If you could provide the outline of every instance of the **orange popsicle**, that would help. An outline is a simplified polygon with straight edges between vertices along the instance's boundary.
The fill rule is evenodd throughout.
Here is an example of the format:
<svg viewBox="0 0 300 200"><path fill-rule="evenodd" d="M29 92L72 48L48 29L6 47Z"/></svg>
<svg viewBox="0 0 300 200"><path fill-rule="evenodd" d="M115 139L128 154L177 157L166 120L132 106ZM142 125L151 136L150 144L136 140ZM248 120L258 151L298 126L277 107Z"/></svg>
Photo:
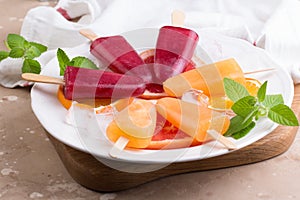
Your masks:
<svg viewBox="0 0 300 200"><path fill-rule="evenodd" d="M138 148L144 148L148 146L154 133L156 124L156 112L154 104L150 101L144 100L138 100L134 101L125 108L116 114L114 119L109 125L106 131L107 137L113 142L117 142L120 137L126 138L128 140L127 147Z"/></svg>
<svg viewBox="0 0 300 200"><path fill-rule="evenodd" d="M206 131L209 129L212 116L212 110L208 108L206 104L199 105L183 101L179 99L167 97L158 100L156 106L157 111L161 115L175 126L198 141L201 142L205 141L206 135Z"/></svg>
<svg viewBox="0 0 300 200"><path fill-rule="evenodd" d="M203 66L197 68L167 79L163 84L164 90L169 96L179 97L183 95L183 93L191 89L201 90L206 95L209 97L218 97L225 96L223 81L224 77L230 78L242 84L245 84L245 78L243 72L237 62L233 59L229 59L207 65Z"/></svg>

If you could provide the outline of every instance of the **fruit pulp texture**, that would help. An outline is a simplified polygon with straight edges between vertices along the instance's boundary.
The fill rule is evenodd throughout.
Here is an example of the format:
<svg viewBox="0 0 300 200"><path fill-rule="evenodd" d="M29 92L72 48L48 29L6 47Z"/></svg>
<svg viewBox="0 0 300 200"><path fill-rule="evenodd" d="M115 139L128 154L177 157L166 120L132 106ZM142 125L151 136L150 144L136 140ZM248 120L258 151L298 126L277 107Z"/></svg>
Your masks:
<svg viewBox="0 0 300 200"><path fill-rule="evenodd" d="M157 123L154 135L153 136L151 142L149 146L147 146L147 149L154 149L158 150L163 149L171 149L184 148L192 146L196 146L201 144L203 143L199 142L188 135L176 127L159 114L157 114Z"/></svg>
<svg viewBox="0 0 300 200"><path fill-rule="evenodd" d="M179 138L191 137L176 127L170 122L165 119L162 115L158 114L157 115L156 128L154 134L152 138L152 141L159 141L169 139L175 139Z"/></svg>
<svg viewBox="0 0 300 200"><path fill-rule="evenodd" d="M191 60L198 42L198 37L197 33L189 29L178 27L169 26L165 26L160 29L158 39L156 44L155 59L155 73L159 82L163 82L168 78L173 76L179 74L184 71L185 68Z"/></svg>
<svg viewBox="0 0 300 200"><path fill-rule="evenodd" d="M67 66L64 76L65 83L64 90L64 94L66 98L70 100L83 99L108 98L113 99L117 99L124 98L132 96L138 96L142 94L145 90L145 85L143 82L143 80L137 77L126 75L100 70L96 70Z"/></svg>
<svg viewBox="0 0 300 200"><path fill-rule="evenodd" d="M224 77L230 78L244 85L245 85L245 78L243 72L237 62L233 59L228 59L222 61L207 65L205 65L170 78L166 80L163 84L164 90L168 95L175 97L182 97L183 93L191 89L201 90L206 95L211 98L225 96L225 92L223 82Z"/></svg>
<svg viewBox="0 0 300 200"><path fill-rule="evenodd" d="M256 79L252 78L246 78L245 86L248 91L250 95L255 96L257 96L257 93L261 85L262 85L261 82Z"/></svg>

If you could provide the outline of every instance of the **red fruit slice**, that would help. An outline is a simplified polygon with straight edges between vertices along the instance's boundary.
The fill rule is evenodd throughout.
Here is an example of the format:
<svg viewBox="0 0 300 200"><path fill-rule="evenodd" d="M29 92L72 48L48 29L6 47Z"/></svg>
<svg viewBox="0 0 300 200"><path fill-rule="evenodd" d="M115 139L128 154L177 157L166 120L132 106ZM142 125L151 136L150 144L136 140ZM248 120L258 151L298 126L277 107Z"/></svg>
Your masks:
<svg viewBox="0 0 300 200"><path fill-rule="evenodd" d="M155 49L149 49L147 50L146 50L141 53L140 52L140 57L143 59L146 64L149 64L154 63L154 59Z"/></svg>
<svg viewBox="0 0 300 200"><path fill-rule="evenodd" d="M147 63L149 67L154 69L154 65L151 66L149 65L154 63L154 61L155 49L149 49L140 53L140 57L142 58L146 65ZM162 84L156 83L148 83L146 86L146 88L149 92L154 93L162 93L164 92ZM185 72L190 70L195 69L195 64L193 61L189 61L187 65L185 66L184 71ZM155 79L154 82L156 82Z"/></svg>
<svg viewBox="0 0 300 200"><path fill-rule="evenodd" d="M196 64L192 61L190 61L185 67L184 71L182 72L186 72L192 70L196 68Z"/></svg>
<svg viewBox="0 0 300 200"><path fill-rule="evenodd" d="M168 149L183 148L198 145L202 144L201 143L197 141L192 139L192 137L191 137L182 131L180 130L168 121L164 119L164 117L159 114L157 114L157 120L156 129L151 141L147 148L148 149Z"/></svg>

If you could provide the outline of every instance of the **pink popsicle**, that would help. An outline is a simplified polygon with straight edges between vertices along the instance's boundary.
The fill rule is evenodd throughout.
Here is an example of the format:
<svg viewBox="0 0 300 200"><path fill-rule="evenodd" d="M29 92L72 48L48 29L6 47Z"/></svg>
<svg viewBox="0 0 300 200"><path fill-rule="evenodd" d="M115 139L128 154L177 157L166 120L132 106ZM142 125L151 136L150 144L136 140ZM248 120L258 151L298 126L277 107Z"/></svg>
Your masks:
<svg viewBox="0 0 300 200"><path fill-rule="evenodd" d="M144 62L131 45L127 42L125 38L121 36L111 36L109 37L100 37L93 41L90 47L90 52L97 58L105 65L113 71L115 72L124 74L136 67L144 64Z"/></svg>
<svg viewBox="0 0 300 200"><path fill-rule="evenodd" d="M185 68L191 60L192 58L199 39L197 33L189 29L179 27L169 26L165 26L160 29L158 38L156 46L155 57L155 63L156 65L154 70L157 78L159 82L163 82L168 78L183 72Z"/></svg>
<svg viewBox="0 0 300 200"><path fill-rule="evenodd" d="M78 99L93 98L110 98L114 99L123 98L134 96L139 96L143 94L145 90L145 85L142 79L134 76L126 75L100 70L95 70L68 66L65 71L64 78L65 82L64 93L66 98L72 100Z"/></svg>
<svg viewBox="0 0 300 200"><path fill-rule="evenodd" d="M119 36L102 37L98 38L91 43L90 50L91 54L100 60L104 65L106 67L117 73L137 76L143 79L147 83L153 82L153 71L149 64L145 64L143 60L130 44L127 41L124 37L117 35Z"/></svg>

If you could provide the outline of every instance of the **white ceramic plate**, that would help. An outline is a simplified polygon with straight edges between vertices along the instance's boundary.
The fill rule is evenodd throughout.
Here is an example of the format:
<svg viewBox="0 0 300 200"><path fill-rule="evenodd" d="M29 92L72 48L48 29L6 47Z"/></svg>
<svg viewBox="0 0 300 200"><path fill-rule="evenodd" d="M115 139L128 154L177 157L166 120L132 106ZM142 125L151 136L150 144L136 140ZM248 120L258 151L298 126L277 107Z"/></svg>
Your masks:
<svg viewBox="0 0 300 200"><path fill-rule="evenodd" d="M67 110L61 106L60 102L56 99L57 85L35 84L31 93L33 111L43 126L53 137L66 144L81 151L88 152L98 157L103 158L112 159L108 154L113 145L106 139L104 132L108 121L105 117L98 119L82 110L78 115L77 120L79 128L67 124L66 121ZM291 105L293 97L293 84L291 79L287 72L276 65L266 52L253 46L245 41L224 36L209 32L203 32L199 34L200 38L197 55L206 62L209 63L232 57L236 59L241 66L244 72L271 67L278 69L271 72L260 73L251 76L263 82L268 79L268 94L282 94L287 105ZM222 155L230 152L216 141L212 141L200 146L189 148L166 150L126 150L121 153L118 160L137 163L161 163L180 162L196 160ZM153 48L155 45L158 30L152 29L142 29L123 34L127 39L136 49ZM246 136L238 140L233 140L237 145L239 149L251 144L267 135L278 126L266 119L263 119L258 122L256 127ZM78 47L65 50L70 57L81 55L93 58L89 53L89 44L87 43ZM55 57L43 70L43 74L58 76L59 71L57 61ZM98 125L98 129L94 128Z"/></svg>

